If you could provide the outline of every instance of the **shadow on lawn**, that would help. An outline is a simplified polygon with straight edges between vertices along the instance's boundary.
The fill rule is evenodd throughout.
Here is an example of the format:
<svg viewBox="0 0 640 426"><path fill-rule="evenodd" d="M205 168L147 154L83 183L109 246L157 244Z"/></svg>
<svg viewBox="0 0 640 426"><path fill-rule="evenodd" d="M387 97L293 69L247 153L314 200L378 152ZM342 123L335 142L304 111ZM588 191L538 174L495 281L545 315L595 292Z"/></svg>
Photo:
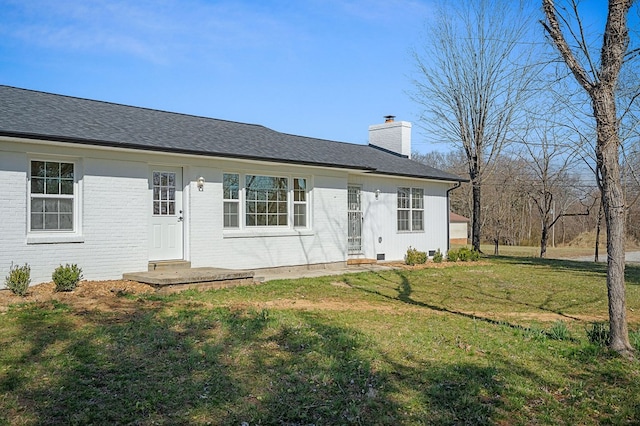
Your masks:
<svg viewBox="0 0 640 426"><path fill-rule="evenodd" d="M532 257L496 256L490 256L490 258L502 263L517 265L531 265L548 267L560 271L567 271L571 272L592 274L600 276L605 280L607 268L606 262L600 262L582 261L559 259L551 259ZM640 285L640 265L635 263L627 263L625 267L625 282L630 285Z"/></svg>
<svg viewBox="0 0 640 426"><path fill-rule="evenodd" d="M388 358L357 330L344 326L336 326L332 318L305 311L278 313L274 319L268 311L190 306L166 310L161 303L142 302L133 313L72 312L64 306L38 305L16 309L6 317L19 325L18 337L27 345L11 364L8 373L0 373L0 423L73 424L271 424L293 425L314 424L490 424L500 404L501 385L494 379L499 369L462 364L409 366ZM373 368L382 361L394 368Z"/></svg>
<svg viewBox="0 0 640 426"><path fill-rule="evenodd" d="M508 327L519 331L528 332L532 331L531 328L516 324L514 324L502 319L499 320L483 316L479 314L465 312L444 306L417 300L412 297L413 291L411 283L407 272L399 270L394 270L394 275L400 279L400 283L396 286L397 296L392 296L384 294L380 291L356 285L353 288L391 300L397 300L402 302L408 304L454 315L474 320L482 321L490 324ZM551 313L573 320L580 320L580 319L557 310L548 309L541 305L536 305L524 302L508 299L509 303L524 305L532 308ZM376 273L379 279L396 285L398 281L390 279L381 273ZM508 300L501 297L487 293L479 292L484 297L501 300ZM546 331L535 329L536 333L543 333L551 337L550 333ZM576 341L576 339L570 338L567 340Z"/></svg>

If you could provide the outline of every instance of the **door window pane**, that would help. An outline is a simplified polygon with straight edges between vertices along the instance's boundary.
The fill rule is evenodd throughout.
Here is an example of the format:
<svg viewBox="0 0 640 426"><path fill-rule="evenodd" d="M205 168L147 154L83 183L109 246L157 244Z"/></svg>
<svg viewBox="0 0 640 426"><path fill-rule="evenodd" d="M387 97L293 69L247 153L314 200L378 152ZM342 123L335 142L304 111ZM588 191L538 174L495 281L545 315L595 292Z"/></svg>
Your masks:
<svg viewBox="0 0 640 426"><path fill-rule="evenodd" d="M152 209L154 215L163 215L172 216L176 215L175 207L176 189L176 172L168 172L154 171L152 180L153 184L152 193L153 198Z"/></svg>

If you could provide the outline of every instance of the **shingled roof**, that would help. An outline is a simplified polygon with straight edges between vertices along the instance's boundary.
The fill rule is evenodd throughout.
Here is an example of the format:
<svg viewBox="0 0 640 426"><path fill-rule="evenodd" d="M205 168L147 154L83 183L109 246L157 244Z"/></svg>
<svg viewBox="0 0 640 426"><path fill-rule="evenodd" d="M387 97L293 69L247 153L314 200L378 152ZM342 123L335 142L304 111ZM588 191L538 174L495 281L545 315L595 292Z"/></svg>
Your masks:
<svg viewBox="0 0 640 426"><path fill-rule="evenodd" d="M262 126L123 105L35 91L0 85L0 136L8 136L100 146L105 146L209 156L258 160L353 169L379 174L413 177L449 181L466 181L457 176L372 146L345 143L281 133Z"/></svg>

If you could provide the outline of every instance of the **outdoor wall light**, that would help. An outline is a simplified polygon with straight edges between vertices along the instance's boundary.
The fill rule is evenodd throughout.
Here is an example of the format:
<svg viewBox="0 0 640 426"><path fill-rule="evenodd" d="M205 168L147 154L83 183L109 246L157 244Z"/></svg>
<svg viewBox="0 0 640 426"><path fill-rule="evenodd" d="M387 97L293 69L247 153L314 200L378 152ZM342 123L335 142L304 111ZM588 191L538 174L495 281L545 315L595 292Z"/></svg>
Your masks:
<svg viewBox="0 0 640 426"><path fill-rule="evenodd" d="M197 186L199 191L203 191L204 188L205 178L201 176L197 180Z"/></svg>
<svg viewBox="0 0 640 426"><path fill-rule="evenodd" d="M376 200L379 199L380 191L381 190L377 189L375 191L375 198Z"/></svg>

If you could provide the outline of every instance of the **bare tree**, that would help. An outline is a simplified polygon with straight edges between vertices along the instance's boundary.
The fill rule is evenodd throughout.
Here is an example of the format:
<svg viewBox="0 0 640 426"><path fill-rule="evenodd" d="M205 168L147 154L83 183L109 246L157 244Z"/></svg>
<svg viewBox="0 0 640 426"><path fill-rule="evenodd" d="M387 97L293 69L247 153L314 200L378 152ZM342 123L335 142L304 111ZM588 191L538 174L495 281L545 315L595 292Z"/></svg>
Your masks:
<svg viewBox="0 0 640 426"><path fill-rule="evenodd" d="M616 92L618 80L625 56L628 52L629 38L627 20L633 0L609 0L607 17L599 60L593 60L578 11L577 0L568 0L570 12L563 8L559 10L574 14L569 17L560 13L553 0L541 0L546 19L542 24L576 80L589 96L596 124L596 145L595 149L597 170L600 177L602 197L607 234L607 249L608 255L607 282L609 305L610 338L609 345L611 349L626 355L632 355L633 349L629 342L626 314L626 303L624 274L625 266L625 202L620 173L619 152L620 145L619 122L616 106ZM572 48L567 40L565 32L571 37ZM571 27L570 22L576 22L576 27Z"/></svg>
<svg viewBox="0 0 640 426"><path fill-rule="evenodd" d="M485 189L483 201L483 209L485 209L483 216L485 221L483 225L488 239L494 244L494 255L499 255L499 244L506 244L514 245L518 242L523 220L522 213L525 209L527 202L526 193L522 189L521 178L524 165L522 161L505 156L501 156L497 161L495 170L485 184Z"/></svg>
<svg viewBox="0 0 640 426"><path fill-rule="evenodd" d="M433 24L429 29L427 40L420 51L413 51L418 75L414 82L416 90L412 98L423 107L421 122L430 134L463 150L466 160L466 166L472 189L472 244L474 249L480 250L481 224L481 187L495 160L512 137L523 110L521 106L526 101L532 74L527 67L530 49L521 49L519 44L526 34L528 15L511 0L460 0L443 4Z"/></svg>
<svg viewBox="0 0 640 426"><path fill-rule="evenodd" d="M413 152L411 158L416 161L460 176L465 174L466 166L465 154L459 150L452 150L447 152L433 151L425 153ZM471 198L471 186L467 183L462 183L458 189L450 193L450 210L466 217L470 217L472 211Z"/></svg>
<svg viewBox="0 0 640 426"><path fill-rule="evenodd" d="M589 194L579 194L579 186L571 184L576 181L570 173L576 164L576 152L573 146L566 143L572 136L566 127L555 126L551 123L539 120L539 126L531 126L531 130L523 142L523 158L527 161L530 174L529 179L525 184L525 191L534 203L540 216L541 229L540 242L540 257L545 258L550 234L556 224L560 219L571 216L589 215L591 206L595 201L584 203Z"/></svg>

